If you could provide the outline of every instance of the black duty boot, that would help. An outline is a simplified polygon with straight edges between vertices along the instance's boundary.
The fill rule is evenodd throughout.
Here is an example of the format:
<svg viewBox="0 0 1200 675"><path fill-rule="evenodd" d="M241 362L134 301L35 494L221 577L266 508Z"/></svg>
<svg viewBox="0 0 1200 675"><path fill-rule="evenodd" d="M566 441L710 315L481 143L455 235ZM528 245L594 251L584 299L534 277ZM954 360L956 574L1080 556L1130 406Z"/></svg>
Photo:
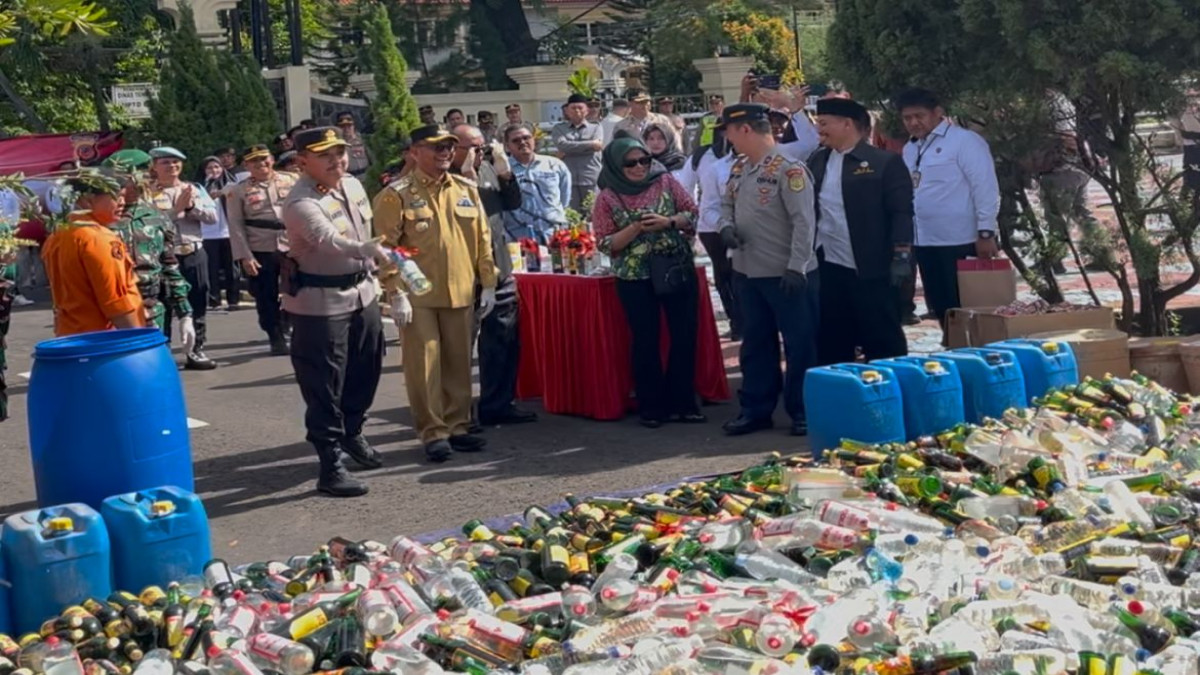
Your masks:
<svg viewBox="0 0 1200 675"><path fill-rule="evenodd" d="M270 354L274 356L281 356L288 355L290 351L288 343L281 330L277 330L269 335L270 347Z"/></svg>
<svg viewBox="0 0 1200 675"><path fill-rule="evenodd" d="M320 460L320 472L316 490L334 497L354 497L368 494L368 487L350 475L343 464L341 451L337 445L317 445L316 449Z"/></svg>
<svg viewBox="0 0 1200 675"><path fill-rule="evenodd" d="M383 464L380 453L369 444L363 435L360 434L346 438L341 441L340 446L344 453L358 464L368 469L380 468Z"/></svg>

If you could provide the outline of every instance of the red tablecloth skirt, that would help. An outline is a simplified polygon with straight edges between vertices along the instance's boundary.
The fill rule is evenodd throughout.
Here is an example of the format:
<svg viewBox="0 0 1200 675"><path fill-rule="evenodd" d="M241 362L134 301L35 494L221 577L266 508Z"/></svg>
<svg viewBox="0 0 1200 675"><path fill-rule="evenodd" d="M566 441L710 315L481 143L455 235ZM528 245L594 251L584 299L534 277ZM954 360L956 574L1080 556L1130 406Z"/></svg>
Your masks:
<svg viewBox="0 0 1200 675"><path fill-rule="evenodd" d="M521 349L517 394L519 398L542 398L544 408L550 413L577 415L599 420L621 419L632 407L631 336L623 309L617 296L615 277L589 277L560 274L517 274ZM730 393L705 270L698 267L699 298L695 384L698 395L705 401L728 401ZM664 363L669 341L664 318L662 331Z"/></svg>

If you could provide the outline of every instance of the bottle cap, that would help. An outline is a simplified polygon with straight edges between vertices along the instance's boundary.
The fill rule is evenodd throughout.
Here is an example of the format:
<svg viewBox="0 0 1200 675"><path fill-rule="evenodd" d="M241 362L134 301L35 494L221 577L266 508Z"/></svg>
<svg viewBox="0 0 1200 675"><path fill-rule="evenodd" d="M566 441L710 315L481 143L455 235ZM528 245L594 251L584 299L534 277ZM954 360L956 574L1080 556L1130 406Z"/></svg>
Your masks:
<svg viewBox="0 0 1200 675"><path fill-rule="evenodd" d="M945 371L941 363L936 361L926 361L923 366L924 372L927 374L940 374Z"/></svg>
<svg viewBox="0 0 1200 675"><path fill-rule="evenodd" d="M861 373L860 377L863 382L869 384L875 383L880 381L883 379L880 372L873 370L866 370Z"/></svg>
<svg viewBox="0 0 1200 675"><path fill-rule="evenodd" d="M154 501L150 506L150 512L152 517L160 517L168 515L176 511L176 506L173 502L166 500Z"/></svg>
<svg viewBox="0 0 1200 675"><path fill-rule="evenodd" d="M1057 342L1051 341L1042 343L1042 349L1045 354L1053 355L1058 353L1060 350L1060 346Z"/></svg>
<svg viewBox="0 0 1200 675"><path fill-rule="evenodd" d="M57 517L47 520L47 529L52 532L66 532L74 530L73 521L70 517Z"/></svg>

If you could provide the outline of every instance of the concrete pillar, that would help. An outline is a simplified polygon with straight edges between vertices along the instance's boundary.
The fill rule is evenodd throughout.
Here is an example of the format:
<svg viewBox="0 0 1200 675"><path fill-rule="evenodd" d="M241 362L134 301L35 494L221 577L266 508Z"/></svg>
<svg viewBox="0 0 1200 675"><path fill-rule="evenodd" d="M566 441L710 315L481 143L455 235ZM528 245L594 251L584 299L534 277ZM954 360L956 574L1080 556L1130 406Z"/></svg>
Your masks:
<svg viewBox="0 0 1200 675"><path fill-rule="evenodd" d="M370 100L374 98L377 89L372 72L371 73L359 74L351 75L349 79L350 86L365 96ZM409 70L405 72L405 84L410 92L415 84L422 76L419 71Z"/></svg>
<svg viewBox="0 0 1200 675"><path fill-rule="evenodd" d="M191 3L198 35L205 44L211 46L223 46L225 42L225 30L220 26L219 17L219 12L226 10L235 10L238 4L237 0L197 0ZM158 9L167 13L178 24L180 16L179 11L179 0L157 0Z"/></svg>
<svg viewBox="0 0 1200 675"><path fill-rule="evenodd" d="M545 113L545 104L550 103L556 105L565 103L570 94L567 83L572 71L571 67L566 65L547 65L545 66L531 66L508 69L506 74L519 84L519 92L514 92L513 101L521 104L524 120L534 122L549 121L549 116ZM496 112L503 121L503 110Z"/></svg>
<svg viewBox="0 0 1200 675"><path fill-rule="evenodd" d="M311 118L312 114L312 90L310 68L306 65L286 66L282 68L263 71L263 77L270 79L283 79L284 101L285 126L290 127L297 125L300 120Z"/></svg>
<svg viewBox="0 0 1200 675"><path fill-rule="evenodd" d="M753 69L754 61L752 57L718 57L693 60L693 64L702 76L700 86L705 95L718 94L724 96L726 102L730 104L738 102L740 94L741 80L749 70Z"/></svg>

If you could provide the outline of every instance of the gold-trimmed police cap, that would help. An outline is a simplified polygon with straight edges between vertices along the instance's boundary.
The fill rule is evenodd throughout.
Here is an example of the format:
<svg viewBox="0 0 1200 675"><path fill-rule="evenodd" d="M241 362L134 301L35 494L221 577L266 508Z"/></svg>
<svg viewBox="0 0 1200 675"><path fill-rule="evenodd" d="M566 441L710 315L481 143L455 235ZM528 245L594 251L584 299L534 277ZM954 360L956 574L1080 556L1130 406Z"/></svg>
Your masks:
<svg viewBox="0 0 1200 675"><path fill-rule="evenodd" d="M254 144L244 150L242 158L243 162L269 158L272 154L268 146L264 144Z"/></svg>
<svg viewBox="0 0 1200 675"><path fill-rule="evenodd" d="M319 153L334 147L350 145L346 142L340 128L326 126L298 131L294 137L294 144L299 152L310 152Z"/></svg>
<svg viewBox="0 0 1200 675"><path fill-rule="evenodd" d="M451 141L458 142L458 137L440 125L425 125L412 130L410 133L410 140L413 145L423 142L433 144L439 143L443 141Z"/></svg>
<svg viewBox="0 0 1200 675"><path fill-rule="evenodd" d="M730 124L751 122L768 119L770 109L766 105L758 103L739 103L725 107L716 128L724 128Z"/></svg>

